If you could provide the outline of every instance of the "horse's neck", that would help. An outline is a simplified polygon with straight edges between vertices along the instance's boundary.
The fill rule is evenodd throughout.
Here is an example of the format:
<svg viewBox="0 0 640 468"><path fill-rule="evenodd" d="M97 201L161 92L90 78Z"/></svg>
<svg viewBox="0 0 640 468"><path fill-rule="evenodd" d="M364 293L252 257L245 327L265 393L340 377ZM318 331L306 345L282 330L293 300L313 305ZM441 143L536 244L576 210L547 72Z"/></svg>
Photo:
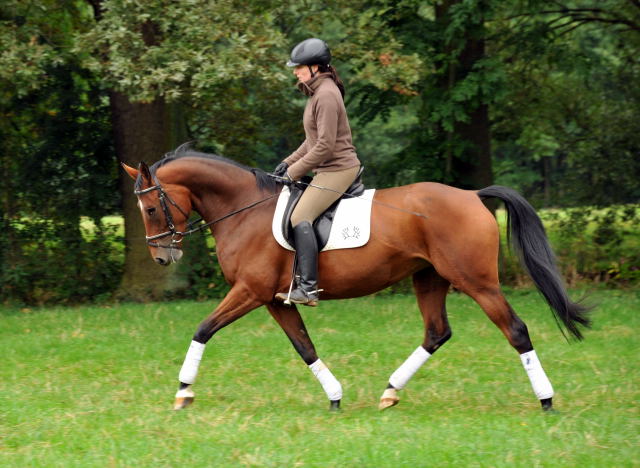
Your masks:
<svg viewBox="0 0 640 468"><path fill-rule="evenodd" d="M159 169L159 178L167 177L169 182L186 187L192 194L193 209L199 213L204 219L210 220L224 215L238 208L247 199L252 199L252 192L257 190L254 175L243 169L221 161L192 158L171 162L171 166L165 166L168 170L161 172L163 168Z"/></svg>
<svg viewBox="0 0 640 468"><path fill-rule="evenodd" d="M239 259L244 257L234 253L241 252L245 253L251 251L249 247L257 235L261 239L269 235L273 210L268 208L268 203L260 204L258 208L242 210L251 207L256 201L265 201L276 196L262 193L256 183L255 175L244 169L223 162L207 163L192 160L174 167L172 182L183 186L191 192L192 208L208 223L213 223L210 227L212 234L216 239L217 259L228 281L234 283Z"/></svg>

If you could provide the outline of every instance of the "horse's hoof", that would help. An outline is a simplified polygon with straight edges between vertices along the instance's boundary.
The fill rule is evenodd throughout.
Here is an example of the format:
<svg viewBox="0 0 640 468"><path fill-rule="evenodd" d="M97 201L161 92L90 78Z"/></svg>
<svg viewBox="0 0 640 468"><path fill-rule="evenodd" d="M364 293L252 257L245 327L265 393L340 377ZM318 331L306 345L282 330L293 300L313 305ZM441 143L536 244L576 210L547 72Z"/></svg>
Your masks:
<svg viewBox="0 0 640 468"><path fill-rule="evenodd" d="M379 410L383 410L391 407L397 405L399 401L399 397L397 396L397 392L395 388L387 388L384 392L380 400L378 408Z"/></svg>
<svg viewBox="0 0 640 468"><path fill-rule="evenodd" d="M340 400L331 400L330 402L330 406L329 410L332 411L339 411L340 409Z"/></svg>
<svg viewBox="0 0 640 468"><path fill-rule="evenodd" d="M194 399L194 397L179 397L181 398L176 398L175 401L173 409L175 410L179 410L183 409L193 403Z"/></svg>
<svg viewBox="0 0 640 468"><path fill-rule="evenodd" d="M399 398L395 397L397 398L381 398L378 408L379 410L383 410L394 406L398 404L399 400Z"/></svg>
<svg viewBox="0 0 640 468"><path fill-rule="evenodd" d="M176 394L175 401L173 409L175 410L179 410L183 409L193 403L195 396L194 392L188 387L178 391Z"/></svg>

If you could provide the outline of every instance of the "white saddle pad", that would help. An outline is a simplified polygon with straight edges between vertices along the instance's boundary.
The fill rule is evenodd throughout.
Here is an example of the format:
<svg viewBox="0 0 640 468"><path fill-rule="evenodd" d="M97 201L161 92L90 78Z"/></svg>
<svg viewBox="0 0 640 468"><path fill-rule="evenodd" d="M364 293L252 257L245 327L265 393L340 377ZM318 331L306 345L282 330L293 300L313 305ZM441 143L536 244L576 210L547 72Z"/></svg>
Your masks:
<svg viewBox="0 0 640 468"><path fill-rule="evenodd" d="M370 237L370 221L371 207L375 189L368 189L359 197L342 199L335 214L328 241L322 251L360 247L366 244ZM278 200L272 224L273 235L278 243L287 250L295 250L285 239L282 232L282 220L290 194L289 188L284 186Z"/></svg>

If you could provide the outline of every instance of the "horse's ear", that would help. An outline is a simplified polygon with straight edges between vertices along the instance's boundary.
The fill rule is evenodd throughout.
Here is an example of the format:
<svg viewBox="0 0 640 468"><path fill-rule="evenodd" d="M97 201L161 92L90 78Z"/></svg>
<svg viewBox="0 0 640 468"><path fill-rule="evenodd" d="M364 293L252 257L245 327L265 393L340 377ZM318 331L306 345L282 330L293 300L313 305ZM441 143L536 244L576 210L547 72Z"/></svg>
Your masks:
<svg viewBox="0 0 640 468"><path fill-rule="evenodd" d="M144 182L143 186L148 186L152 185L152 177L148 166L144 161L139 164L138 168L138 172L139 172Z"/></svg>
<svg viewBox="0 0 640 468"><path fill-rule="evenodd" d="M123 168L133 180L137 180L138 174L139 176L139 172L137 169L133 168L122 162L121 161L121 165Z"/></svg>

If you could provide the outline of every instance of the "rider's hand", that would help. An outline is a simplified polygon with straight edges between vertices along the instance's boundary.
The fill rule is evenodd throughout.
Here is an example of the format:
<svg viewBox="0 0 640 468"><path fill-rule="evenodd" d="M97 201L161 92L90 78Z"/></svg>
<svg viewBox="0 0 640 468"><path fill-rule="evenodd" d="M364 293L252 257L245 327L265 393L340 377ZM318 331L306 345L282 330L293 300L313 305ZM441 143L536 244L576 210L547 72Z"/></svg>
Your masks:
<svg viewBox="0 0 640 468"><path fill-rule="evenodd" d="M280 162L276 167L273 172L273 175L280 177L284 177L286 173L288 168L288 164L284 162Z"/></svg>

